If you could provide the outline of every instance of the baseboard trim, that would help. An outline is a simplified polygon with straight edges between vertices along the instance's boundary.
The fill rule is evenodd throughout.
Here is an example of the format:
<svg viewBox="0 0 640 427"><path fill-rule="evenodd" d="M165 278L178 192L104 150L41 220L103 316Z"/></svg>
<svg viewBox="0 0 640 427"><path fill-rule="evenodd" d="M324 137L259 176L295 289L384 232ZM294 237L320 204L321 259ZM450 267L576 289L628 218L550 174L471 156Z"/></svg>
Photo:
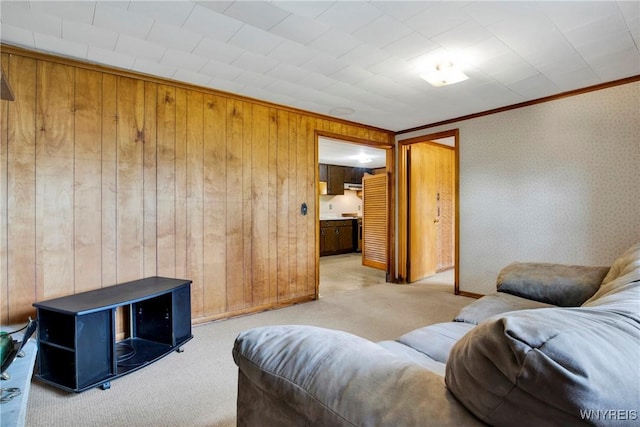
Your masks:
<svg viewBox="0 0 640 427"><path fill-rule="evenodd" d="M485 295L470 292L464 291L459 291L458 290L457 295L478 299L484 296Z"/></svg>

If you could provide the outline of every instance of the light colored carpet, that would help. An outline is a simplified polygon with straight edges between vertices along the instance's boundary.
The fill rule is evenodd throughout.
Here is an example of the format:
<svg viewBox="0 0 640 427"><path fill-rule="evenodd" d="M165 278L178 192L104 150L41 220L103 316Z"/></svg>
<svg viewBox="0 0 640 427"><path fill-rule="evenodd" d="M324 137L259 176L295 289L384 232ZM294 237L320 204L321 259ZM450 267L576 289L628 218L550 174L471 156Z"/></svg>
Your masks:
<svg viewBox="0 0 640 427"><path fill-rule="evenodd" d="M315 301L285 308L193 327L194 338L184 346L184 353L174 352L156 363L113 381L109 390L94 389L78 394L64 392L34 380L30 390L26 426L156 426L235 426L237 371L231 353L234 340L240 331L257 326L279 324L308 324L344 330L375 341L395 338L417 327L452 319L461 308L473 300L469 298L453 295L451 286L434 284L400 285L378 283L370 286L330 294Z"/></svg>

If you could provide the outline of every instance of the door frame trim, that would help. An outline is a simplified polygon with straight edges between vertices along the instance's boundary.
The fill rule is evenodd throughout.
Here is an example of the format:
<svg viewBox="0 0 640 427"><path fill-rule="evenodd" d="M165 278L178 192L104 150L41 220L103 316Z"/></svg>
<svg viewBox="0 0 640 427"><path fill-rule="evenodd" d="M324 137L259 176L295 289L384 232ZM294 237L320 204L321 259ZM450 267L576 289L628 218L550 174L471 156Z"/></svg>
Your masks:
<svg viewBox="0 0 640 427"><path fill-rule="evenodd" d="M388 175L388 188L387 221L388 225L386 282L394 282L396 277L395 228L396 221L395 208L395 187L393 184L395 181L395 166L396 164L394 135L390 133L387 143L378 142L364 138L360 138L316 129L314 137L315 165L313 186L316 194L319 198L318 180L319 182L319 162L318 155L319 137L324 137L348 143L357 144L386 150L386 171ZM319 261L320 217L319 212L320 208L319 203L316 203L315 216L317 220L316 222L315 243L316 248L315 265L315 298L318 299L319 295Z"/></svg>
<svg viewBox="0 0 640 427"><path fill-rule="evenodd" d="M398 140L398 155L399 159L398 164L397 180L398 188L398 262L397 266L398 274L398 281L401 283L407 283L409 263L408 254L408 203L409 203L407 182L408 176L408 152L410 144L421 143L428 143L442 145L434 141L443 138L454 137L455 175L455 203L454 246L454 294L459 296L459 248L460 244L459 239L459 145L459 128L449 130L420 136L401 140Z"/></svg>

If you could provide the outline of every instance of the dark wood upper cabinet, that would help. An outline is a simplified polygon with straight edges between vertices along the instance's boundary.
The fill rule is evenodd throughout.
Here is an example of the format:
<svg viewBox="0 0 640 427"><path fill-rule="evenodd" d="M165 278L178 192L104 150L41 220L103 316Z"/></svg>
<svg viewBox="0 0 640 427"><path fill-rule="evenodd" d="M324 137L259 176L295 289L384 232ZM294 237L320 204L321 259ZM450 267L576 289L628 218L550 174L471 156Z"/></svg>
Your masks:
<svg viewBox="0 0 640 427"><path fill-rule="evenodd" d="M344 185L345 179L344 169L342 166L328 165L327 193L330 195L344 195Z"/></svg>
<svg viewBox="0 0 640 427"><path fill-rule="evenodd" d="M319 164L319 181L323 182L327 182L328 180L328 165L324 164Z"/></svg>

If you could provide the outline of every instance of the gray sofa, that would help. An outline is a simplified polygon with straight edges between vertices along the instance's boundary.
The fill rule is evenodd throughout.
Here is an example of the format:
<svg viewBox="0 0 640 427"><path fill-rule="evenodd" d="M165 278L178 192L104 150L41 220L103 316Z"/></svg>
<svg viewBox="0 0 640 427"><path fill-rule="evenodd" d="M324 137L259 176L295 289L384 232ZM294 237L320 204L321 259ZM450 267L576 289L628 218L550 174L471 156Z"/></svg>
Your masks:
<svg viewBox="0 0 640 427"><path fill-rule="evenodd" d="M395 340L375 343L344 332L307 326L272 326L252 329L239 334L234 345L233 356L239 370L237 423L241 426L459 426L494 425L500 426L587 425L639 425L640 407L640 242L627 250L609 268L533 263L518 263L505 267L497 278L497 291L468 305L450 322L427 326L408 333Z"/></svg>

